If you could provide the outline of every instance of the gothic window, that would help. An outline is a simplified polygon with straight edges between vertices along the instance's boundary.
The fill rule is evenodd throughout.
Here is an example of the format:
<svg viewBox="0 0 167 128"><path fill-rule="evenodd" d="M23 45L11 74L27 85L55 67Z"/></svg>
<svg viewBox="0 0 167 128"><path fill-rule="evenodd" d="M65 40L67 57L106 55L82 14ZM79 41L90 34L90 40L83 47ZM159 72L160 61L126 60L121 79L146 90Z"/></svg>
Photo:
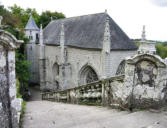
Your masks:
<svg viewBox="0 0 167 128"><path fill-rule="evenodd" d="M119 65L116 72L116 75L121 75L125 73L125 60L123 60Z"/></svg>
<svg viewBox="0 0 167 128"><path fill-rule="evenodd" d="M90 66L87 66L81 69L80 78L80 84L85 84L93 82L98 80L98 77L96 73Z"/></svg>
<svg viewBox="0 0 167 128"><path fill-rule="evenodd" d="M88 71L88 72L86 76L86 83L90 83L98 80L97 75L94 71L95 70L92 70Z"/></svg>
<svg viewBox="0 0 167 128"><path fill-rule="evenodd" d="M30 34L29 39L32 40L33 40L32 31L30 31Z"/></svg>

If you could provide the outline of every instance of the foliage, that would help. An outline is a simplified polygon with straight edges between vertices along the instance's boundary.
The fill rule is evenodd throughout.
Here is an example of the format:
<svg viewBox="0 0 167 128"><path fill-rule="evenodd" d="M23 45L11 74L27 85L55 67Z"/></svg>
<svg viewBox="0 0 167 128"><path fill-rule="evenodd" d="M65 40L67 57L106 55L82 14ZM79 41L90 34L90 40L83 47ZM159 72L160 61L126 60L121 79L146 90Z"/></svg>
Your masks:
<svg viewBox="0 0 167 128"><path fill-rule="evenodd" d="M28 73L28 69L30 62L26 60L25 56L19 52L17 50L16 55L16 75L20 82L23 84L28 85L26 83L28 82L30 74Z"/></svg>
<svg viewBox="0 0 167 128"><path fill-rule="evenodd" d="M15 5L11 7L9 7L10 12L16 17L20 17L19 19L19 23L17 27L22 28L20 29L24 29L24 27L25 27L30 15L31 12L34 19L38 26L40 26L40 24L42 24L44 28L51 20L52 19L50 18L55 19L65 18L65 15L63 13L55 12L57 11L53 12L49 11L42 12L42 14L41 15L37 13L38 12L34 9L29 8L25 9L22 8L16 5Z"/></svg>
<svg viewBox="0 0 167 128"><path fill-rule="evenodd" d="M2 6L0 6L0 15L4 17L3 18L2 24L11 26L12 27L17 27L14 25L18 24L19 21L17 17L16 17L6 9Z"/></svg>
<svg viewBox="0 0 167 128"><path fill-rule="evenodd" d="M27 8L26 10L20 7L15 4L14 6L9 7L10 12L16 17L19 17L19 24L17 24L17 28L18 27L23 30L24 28L25 27L30 15L31 12L33 16L35 21L38 22L39 18L39 15L35 9Z"/></svg>
<svg viewBox="0 0 167 128"><path fill-rule="evenodd" d="M65 18L65 15L62 13L47 11L43 12L41 13L43 14L41 14L37 23L38 25L42 24L44 28L45 27L46 27L47 24L53 19L53 20L63 18Z"/></svg>
<svg viewBox="0 0 167 128"><path fill-rule="evenodd" d="M157 43L156 46L157 54L163 58L163 59L167 57L167 42L163 43Z"/></svg>
<svg viewBox="0 0 167 128"><path fill-rule="evenodd" d="M23 118L23 116L26 104L26 101L23 100L21 105L20 116L20 120L24 119ZM20 125L19 128L21 128L21 123L18 124Z"/></svg>
<svg viewBox="0 0 167 128"><path fill-rule="evenodd" d="M18 79L16 79L16 96L17 98L21 98L22 97L20 93L20 84Z"/></svg>

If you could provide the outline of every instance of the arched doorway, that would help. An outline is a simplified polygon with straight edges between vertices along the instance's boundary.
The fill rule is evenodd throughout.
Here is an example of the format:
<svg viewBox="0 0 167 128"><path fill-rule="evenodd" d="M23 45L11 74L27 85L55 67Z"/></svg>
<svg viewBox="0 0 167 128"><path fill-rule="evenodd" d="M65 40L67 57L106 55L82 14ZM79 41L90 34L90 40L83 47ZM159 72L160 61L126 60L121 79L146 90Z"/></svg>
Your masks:
<svg viewBox="0 0 167 128"><path fill-rule="evenodd" d="M93 82L98 80L98 78L97 74L92 67L88 66L84 67L83 67L80 72L80 83L81 85Z"/></svg>

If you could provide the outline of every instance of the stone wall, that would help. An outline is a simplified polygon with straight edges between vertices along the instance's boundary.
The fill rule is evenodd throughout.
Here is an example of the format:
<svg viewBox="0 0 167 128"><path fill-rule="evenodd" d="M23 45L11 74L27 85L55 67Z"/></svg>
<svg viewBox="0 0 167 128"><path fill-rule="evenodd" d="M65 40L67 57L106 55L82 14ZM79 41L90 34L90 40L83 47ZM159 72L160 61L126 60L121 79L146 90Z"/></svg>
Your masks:
<svg viewBox="0 0 167 128"><path fill-rule="evenodd" d="M16 93L15 74L15 51L14 51L19 45L19 44L23 42L21 41L16 40L16 38L6 31L0 30L0 127L3 128L17 128L19 123L20 116L21 104L22 100L17 98L16 97Z"/></svg>
<svg viewBox="0 0 167 128"><path fill-rule="evenodd" d="M27 44L26 45L26 52L27 60L29 60L30 64L29 69L30 77L29 82L33 84L35 84L39 83L39 51L38 47L39 48L37 44L33 43L29 43Z"/></svg>
<svg viewBox="0 0 167 128"><path fill-rule="evenodd" d="M100 80L89 84L76 87L68 89L62 91L42 92L42 98L48 100L60 101L72 103L82 103L86 101L86 103L96 103L104 105L131 109L136 108L158 108L167 104L167 68L164 62L159 56L151 54L137 54L126 59L125 60L125 65L123 71L124 75L122 75Z"/></svg>
<svg viewBox="0 0 167 128"><path fill-rule="evenodd" d="M134 56L127 59L125 63L125 75L124 84L120 86L115 86L113 90L115 94L115 98L114 102L118 102L118 101L122 102L122 105L126 107L133 108L151 108L149 107L156 108L162 106L167 103L166 102L167 98L166 97L167 92L166 89L166 84L167 72L166 65L160 57L156 55L148 54L138 54Z"/></svg>
<svg viewBox="0 0 167 128"><path fill-rule="evenodd" d="M64 66L66 65L67 66L63 69L66 69L66 75L65 79L66 79L64 82L69 84L66 84L66 87L62 87L65 89L75 87L83 84L80 80L80 76L81 70L83 67L90 66L95 71L97 75L99 80L103 78L103 63L102 52L101 50L85 49L74 48L70 47L66 47L65 49L66 53L66 59ZM50 90L55 90L58 88L55 85L56 82L59 82L60 87L61 86L63 81L62 78L62 69L60 52L60 47L58 46L50 46L46 45L45 48L45 53L46 79L46 83L44 88ZM111 64L110 68L106 70L110 70L110 77L114 76L118 67L118 66L123 59L128 56L134 55L137 52L135 51L111 51L109 60L112 62L110 62ZM52 75L54 74L53 66L56 62L60 67L60 74L57 76Z"/></svg>

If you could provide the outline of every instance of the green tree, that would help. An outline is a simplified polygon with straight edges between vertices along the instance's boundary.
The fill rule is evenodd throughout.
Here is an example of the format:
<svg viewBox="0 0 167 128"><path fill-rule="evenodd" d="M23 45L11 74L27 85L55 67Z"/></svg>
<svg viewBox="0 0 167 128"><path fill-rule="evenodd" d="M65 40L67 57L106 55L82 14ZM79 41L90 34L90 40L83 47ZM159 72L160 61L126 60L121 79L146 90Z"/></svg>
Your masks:
<svg viewBox="0 0 167 128"><path fill-rule="evenodd" d="M20 21L18 25L19 28L23 30L24 30L24 26L25 27L30 16L30 14L31 12L33 16L35 21L38 22L40 16L35 9L27 8L26 10L22 8L19 6L17 6L16 4L10 7L9 8L9 9L11 13L12 14L16 17L19 17L19 21Z"/></svg>
<svg viewBox="0 0 167 128"><path fill-rule="evenodd" d="M16 17L5 8L3 7L5 6L0 6L0 15L4 17L3 18L2 24L6 25L7 26L8 25L12 27L16 27L16 24L20 23L19 22L19 21L18 17Z"/></svg>
<svg viewBox="0 0 167 128"><path fill-rule="evenodd" d="M47 24L51 21L51 17L54 20L62 18L65 18L65 15L64 14L60 12L56 12L55 10L55 12L47 11L42 12L41 16L39 13L38 15L38 13L35 9L31 9L31 8L24 9L19 6L16 5L16 4L10 7L9 8L10 11L12 15L16 16L14 17L20 17L16 19L18 19L18 23L17 23L19 28L21 29L25 29L23 28L25 27L30 16L30 13L32 13L34 19L38 26L40 26L40 24L42 24L44 28L45 26L46 28Z"/></svg>
<svg viewBox="0 0 167 128"><path fill-rule="evenodd" d="M58 19L65 18L65 15L62 13L61 13L54 11L56 12L46 11L45 12L41 12L43 13L41 14L37 23L38 25L42 24L44 28L45 27L46 27L51 20L51 18L54 20Z"/></svg>
<svg viewBox="0 0 167 128"><path fill-rule="evenodd" d="M155 47L156 47L157 54L163 58L163 59L167 57L167 43L157 43Z"/></svg>

